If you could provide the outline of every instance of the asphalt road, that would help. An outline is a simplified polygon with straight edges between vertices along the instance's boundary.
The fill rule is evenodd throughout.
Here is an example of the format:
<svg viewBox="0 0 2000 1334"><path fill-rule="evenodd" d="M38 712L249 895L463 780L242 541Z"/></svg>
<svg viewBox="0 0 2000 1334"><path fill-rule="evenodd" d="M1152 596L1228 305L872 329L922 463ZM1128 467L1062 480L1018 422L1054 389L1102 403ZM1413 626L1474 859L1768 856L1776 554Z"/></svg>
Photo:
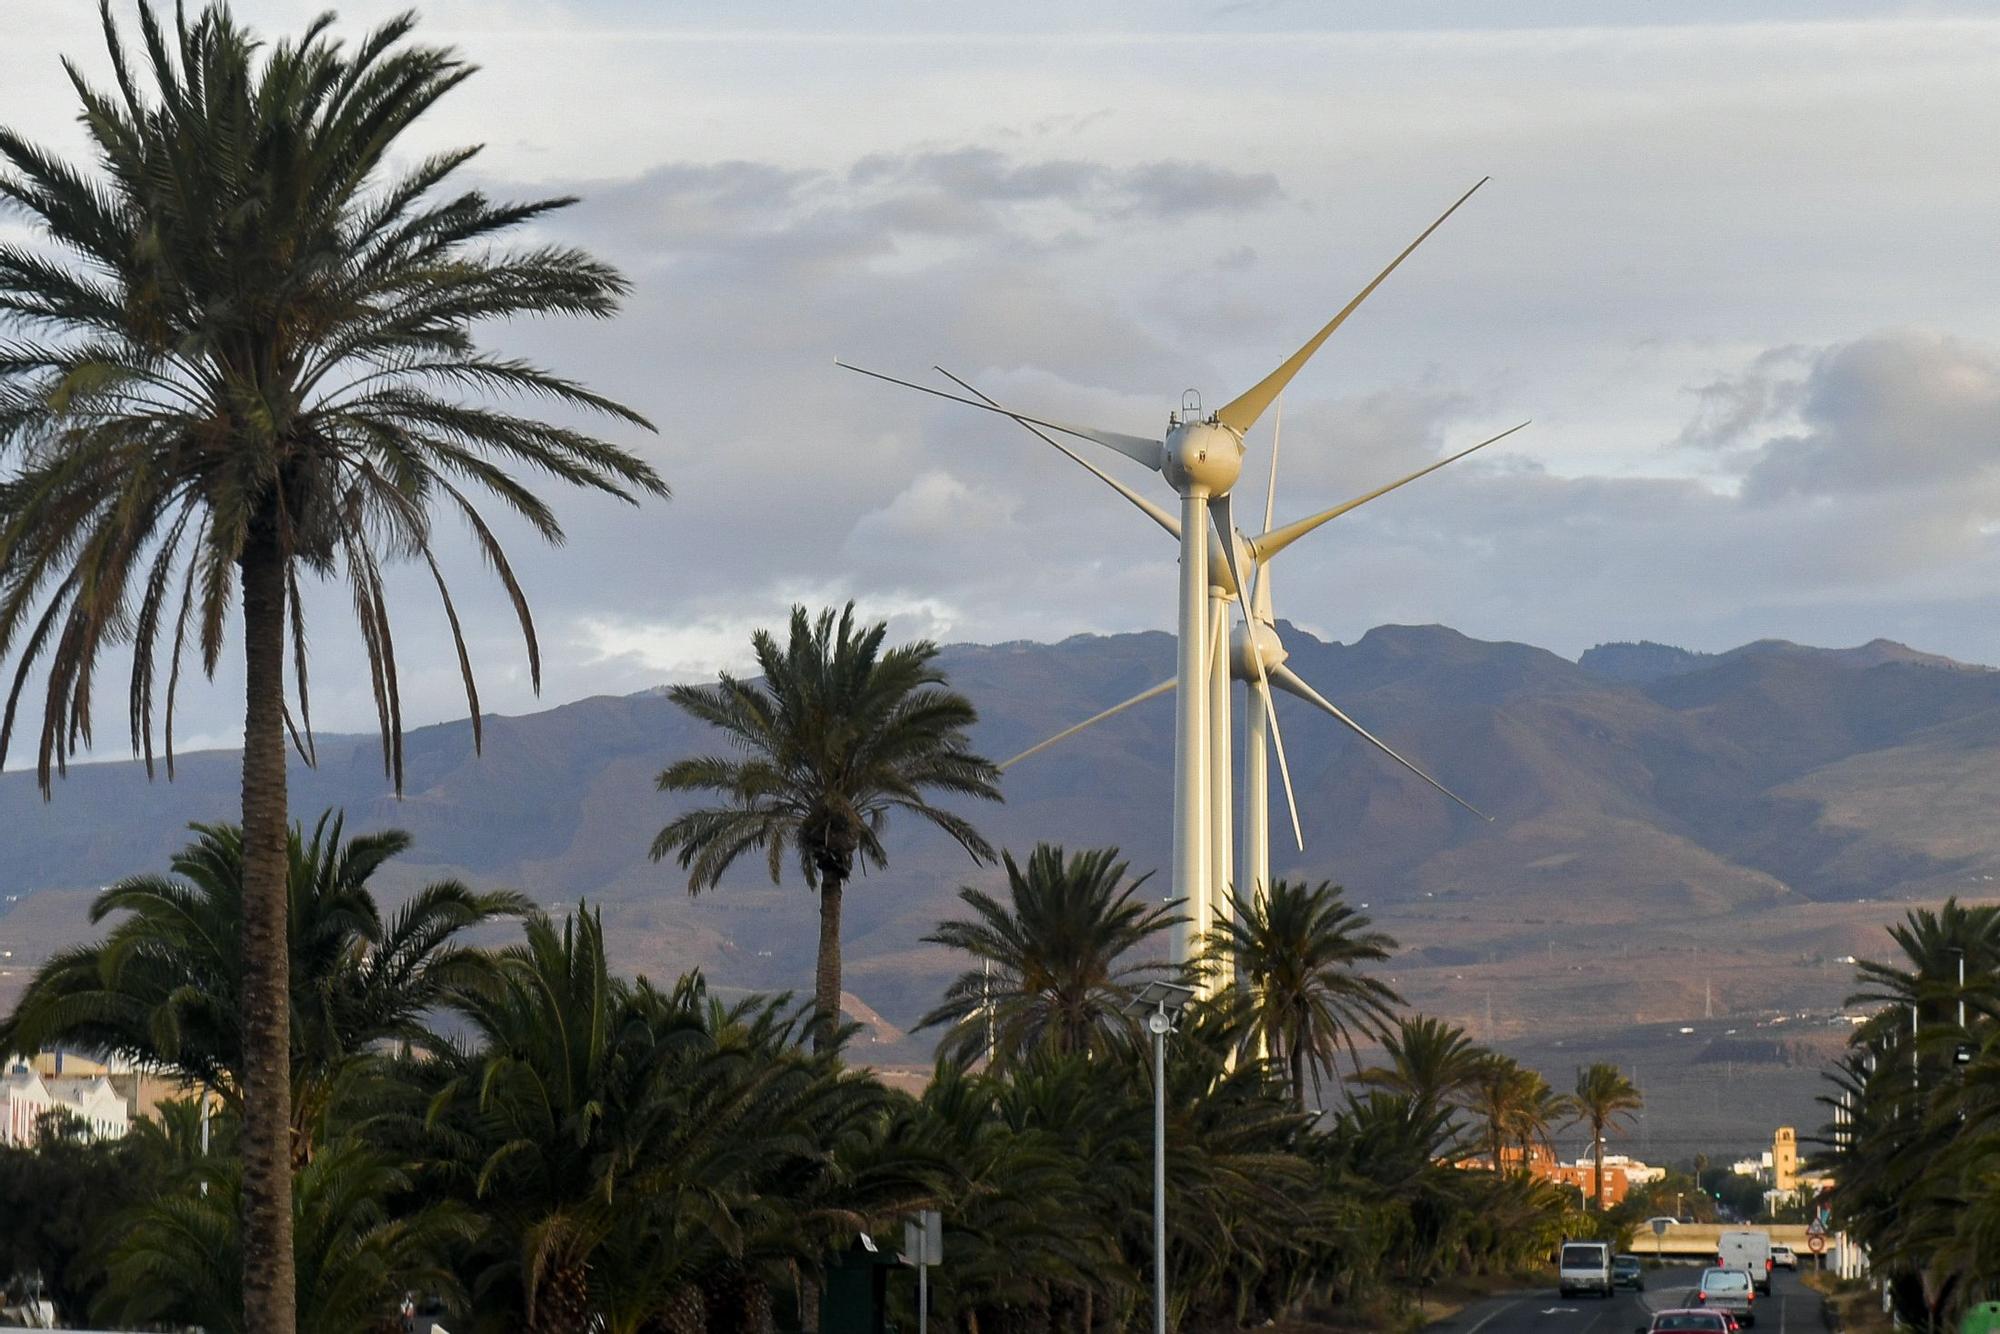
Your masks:
<svg viewBox="0 0 2000 1334"><path fill-rule="evenodd" d="M1627 1334L1650 1323L1651 1311L1694 1304L1690 1294L1700 1271L1690 1266L1649 1272L1645 1292L1622 1290L1611 1300L1594 1297L1559 1298L1554 1287L1496 1298L1470 1306L1452 1317L1427 1327L1442 1334L1617 1334ZM1820 1298L1790 1273L1778 1271L1771 1294L1756 1301L1756 1323L1748 1334L1816 1334L1825 1328Z"/></svg>

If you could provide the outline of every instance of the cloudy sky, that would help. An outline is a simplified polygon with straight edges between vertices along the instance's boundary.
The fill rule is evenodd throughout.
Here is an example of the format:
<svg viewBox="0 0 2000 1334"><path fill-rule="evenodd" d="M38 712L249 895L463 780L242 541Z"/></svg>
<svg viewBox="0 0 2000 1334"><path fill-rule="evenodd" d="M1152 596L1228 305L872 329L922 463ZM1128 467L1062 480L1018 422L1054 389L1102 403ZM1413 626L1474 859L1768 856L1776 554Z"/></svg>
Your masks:
<svg viewBox="0 0 2000 1334"><path fill-rule="evenodd" d="M547 233L597 250L630 274L635 295L616 322L494 330L496 348L539 358L636 405L661 431L627 441L659 464L676 496L638 511L563 497L572 540L561 552L514 551L540 616L550 701L707 675L793 602L855 598L903 632L982 641L1168 626L1173 606L1173 547L1115 496L1015 426L836 371L835 356L918 378L936 361L1015 405L1128 432L1153 433L1190 386L1216 405L1265 374L1469 184L1493 178L1337 335L1287 394L1278 518L1319 509L1526 418L1534 425L1491 450L1325 528L1279 564L1278 612L1335 639L1383 622L1436 622L1572 654L1605 639L1652 638L1710 650L1769 635L1839 645L1884 635L1964 658L2000 663L2000 171L2000 22L1975 5L1644 3L659 4L640 0L432 0L422 35L461 47L483 71L430 117L408 153L478 141L482 181L505 194L581 193ZM59 56L102 70L90 6L79 0L6 0L0 11L0 122L63 150L79 143ZM490 707L534 708L509 616L467 549L450 554ZM402 581L406 717L434 721L460 706L439 619L415 577ZM316 601L316 713L323 726L362 729L373 722L338 598ZM226 739L241 709L234 677L188 701L192 732ZM267 33L296 28L321 0L239 0L237 12ZM1263 495L1269 423L1253 433L1244 494ZM354 33L402 5L348 0L342 22ZM1165 483L1116 459L1107 465L1167 501Z"/></svg>

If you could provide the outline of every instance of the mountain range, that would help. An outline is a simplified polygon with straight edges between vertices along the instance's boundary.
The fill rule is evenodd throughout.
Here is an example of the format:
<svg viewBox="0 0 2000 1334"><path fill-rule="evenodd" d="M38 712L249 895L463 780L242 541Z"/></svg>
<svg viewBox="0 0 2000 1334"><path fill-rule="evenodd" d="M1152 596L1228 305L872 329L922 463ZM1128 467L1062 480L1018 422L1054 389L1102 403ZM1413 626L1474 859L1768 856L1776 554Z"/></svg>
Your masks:
<svg viewBox="0 0 2000 1334"><path fill-rule="evenodd" d="M1494 818L1486 823L1445 800L1304 705L1280 701L1306 845L1301 853L1274 808L1274 871L1337 881L1405 946L1390 971L1412 1002L1560 1062L1588 1047L1699 1076L1704 1060L1655 1061L1660 1032L1693 1027L1705 1053L1776 1019L1836 1012L1848 981L1844 957L1883 950L1882 929L1909 901L1992 895L2000 864L2000 673L1881 641L1845 650L1763 641L1715 655L1648 643L1600 645L1573 661L1527 644L1477 641L1442 626L1383 626L1346 645L1285 625L1292 667L1348 712ZM293 770L294 815L341 807L352 828L398 825L415 835L413 852L384 876L390 895L442 875L522 889L549 906L601 906L621 967L660 976L699 965L722 987L807 989L815 934L809 896L746 860L719 890L691 900L675 870L647 860L650 837L679 808L651 782L666 762L712 742L657 690L485 720L483 754L463 721L418 728L407 737L405 795L390 794L373 737L321 737L318 768ZM190 821L231 818L238 778L232 753L183 756L175 782L152 781L132 762L76 766L44 803L29 772L0 774L0 1005L8 1003L34 958L90 932L83 910L96 885L162 866ZM1004 804L967 812L998 847L1115 845L1164 887L1170 810L1171 704L1163 698L1135 708L1007 772ZM847 987L885 1062L921 1060L929 1041L903 1034L962 964L921 938L955 909L957 887L998 881L928 827L894 827L888 867L849 893ZM977 746L1000 758L1173 674L1170 636L1146 634L947 647L941 665L980 710ZM1740 1049L1766 1093L1816 1065L1828 1043L1787 1037ZM1728 1132L1747 1138L1765 1098L1745 1111L1698 1092ZM1809 1120L1810 1090L1801 1086L1770 1114Z"/></svg>

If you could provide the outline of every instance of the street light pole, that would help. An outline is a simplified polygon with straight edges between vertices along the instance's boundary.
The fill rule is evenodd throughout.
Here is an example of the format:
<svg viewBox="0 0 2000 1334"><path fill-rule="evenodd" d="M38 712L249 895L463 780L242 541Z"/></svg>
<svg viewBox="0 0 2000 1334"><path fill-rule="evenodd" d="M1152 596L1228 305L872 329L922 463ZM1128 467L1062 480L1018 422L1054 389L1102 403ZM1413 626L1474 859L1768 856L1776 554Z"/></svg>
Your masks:
<svg viewBox="0 0 2000 1334"><path fill-rule="evenodd" d="M1171 1028L1171 1019L1163 1005L1147 1021L1154 1038L1155 1091L1154 1144L1155 1314L1155 1334L1167 1334L1166 1234L1165 1109L1165 1055L1166 1037Z"/></svg>
<svg viewBox="0 0 2000 1334"><path fill-rule="evenodd" d="M1175 1016L1194 997L1194 989L1182 984L1157 980L1146 983L1127 1005L1128 1013L1135 1009L1144 1012L1146 1026L1153 1040L1155 1098L1154 1117L1154 1270L1155 1334L1168 1334L1167 1304L1166 1143L1166 1113L1165 1056L1167 1036L1174 1031Z"/></svg>
<svg viewBox="0 0 2000 1334"><path fill-rule="evenodd" d="M1957 1022L1962 1034L1966 1021L1965 1006L1965 950L1960 946L1954 950L1958 957L1957 998Z"/></svg>

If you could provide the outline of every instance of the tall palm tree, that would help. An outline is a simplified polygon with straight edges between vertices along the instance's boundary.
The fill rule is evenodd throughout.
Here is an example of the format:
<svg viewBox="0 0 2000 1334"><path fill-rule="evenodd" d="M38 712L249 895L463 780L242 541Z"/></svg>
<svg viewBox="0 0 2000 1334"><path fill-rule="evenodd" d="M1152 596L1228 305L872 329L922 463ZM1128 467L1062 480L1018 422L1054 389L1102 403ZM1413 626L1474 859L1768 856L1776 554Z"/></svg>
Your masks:
<svg viewBox="0 0 2000 1334"><path fill-rule="evenodd" d="M1570 1106L1575 1117L1590 1127L1593 1157L1593 1203L1600 1212L1606 1208L1603 1173L1606 1134L1613 1128L1629 1124L1632 1114L1643 1107L1643 1098L1639 1091L1615 1065L1599 1062L1579 1068Z"/></svg>
<svg viewBox="0 0 2000 1334"><path fill-rule="evenodd" d="M1385 961L1397 945L1392 937L1370 929L1370 919L1346 904L1339 886L1277 880L1262 899L1246 904L1213 931L1208 950L1231 965L1251 1020L1249 1031L1288 1066L1294 1096L1304 1111L1308 1078L1317 1093L1322 1071L1331 1069L1342 1048L1354 1057L1356 1034L1380 1034L1401 1000L1387 983L1360 971L1360 965Z"/></svg>
<svg viewBox="0 0 2000 1334"><path fill-rule="evenodd" d="M1045 1047L1060 1054L1103 1050L1116 1034L1136 1032L1126 1008L1143 982L1170 971L1164 960L1134 955L1161 932L1182 920L1172 909L1140 897L1148 876L1133 878L1114 848L1066 854L1060 846L1039 844L1022 867L1003 853L1010 898L1004 903L973 886L961 888L959 898L974 914L971 919L946 921L923 940L971 954L982 966L962 973L916 1027L951 1025L940 1046L951 1059L968 1062L989 1054L1004 1065Z"/></svg>
<svg viewBox="0 0 2000 1334"><path fill-rule="evenodd" d="M91 903L92 922L117 918L104 940L63 949L39 969L0 1029L0 1049L39 1050L58 1046L120 1056L181 1074L242 1114L246 1065L245 850L241 831L232 825L195 825L195 839L172 859L170 876L136 876L109 887ZM392 914L383 914L367 884L376 871L411 845L408 833L390 830L343 840L343 818L328 811L309 835L295 825L288 836L288 976L291 987L291 1156L308 1159L341 1078L384 1042L433 1042L432 1020L461 990L482 984L490 974L493 956L462 942L466 931L528 910L527 900L512 892L474 892L456 880L427 884Z"/></svg>
<svg viewBox="0 0 2000 1334"><path fill-rule="evenodd" d="M409 44L415 17L402 15L346 47L323 15L294 40L265 45L217 3L165 24L142 2L137 62L102 0L102 24L116 87L94 89L71 67L96 171L81 168L0 129L0 202L25 218L46 246L0 244L0 321L20 332L0 353L0 458L14 469L0 487L0 655L20 658L0 728L0 759L32 668L46 671L37 769L43 787L92 736L93 683L105 649L131 648L128 712L132 745L151 765L157 731L171 760L175 695L190 639L210 675L223 655L233 600L240 599L245 692L242 804L245 858L245 1317L259 1331L293 1329L285 896L287 729L311 757L302 577L342 582L351 592L380 723L386 771L401 783L401 713L383 564L398 557L420 561L436 580L479 733L470 661L432 544L435 508L462 516L521 616L533 680L540 668L525 596L474 496L485 491L550 541L562 534L550 507L514 474L525 471L626 498L665 492L655 471L621 447L480 400L518 394L644 427L638 415L570 380L478 347L476 325L544 314L609 316L627 287L619 275L580 252L547 244L507 250L502 235L571 201L500 204L474 189L440 192L476 149L432 154L400 174L387 167L414 122L472 72L453 51ZM296 717L287 702L286 672L295 673ZM164 712L155 729L164 644Z"/></svg>
<svg viewBox="0 0 2000 1334"><path fill-rule="evenodd" d="M991 861L991 846L966 820L931 803L932 793L999 800L997 767L970 749L967 733L978 717L969 700L947 688L934 643L923 641L883 650L886 622L857 627L851 601L837 618L830 609L811 619L803 605L792 608L788 643L782 648L767 630L752 636L761 682L724 673L714 686L675 686L670 696L685 712L721 730L741 754L690 757L671 764L657 779L659 791L716 793L725 804L683 812L662 829L651 846L654 861L672 856L687 873L690 895L714 888L739 856L761 851L773 883L779 883L789 847L806 886L819 897L820 927L814 994L822 1025L816 1042L829 1046L840 1015L842 900L855 870L887 865L883 837L892 811L905 811L937 826L979 861Z"/></svg>
<svg viewBox="0 0 2000 1334"><path fill-rule="evenodd" d="M1484 1050L1472 1041L1463 1028L1428 1015L1405 1016L1382 1039L1390 1064L1362 1071L1356 1082L1410 1098L1418 1107L1444 1107L1460 1099L1477 1079Z"/></svg>

